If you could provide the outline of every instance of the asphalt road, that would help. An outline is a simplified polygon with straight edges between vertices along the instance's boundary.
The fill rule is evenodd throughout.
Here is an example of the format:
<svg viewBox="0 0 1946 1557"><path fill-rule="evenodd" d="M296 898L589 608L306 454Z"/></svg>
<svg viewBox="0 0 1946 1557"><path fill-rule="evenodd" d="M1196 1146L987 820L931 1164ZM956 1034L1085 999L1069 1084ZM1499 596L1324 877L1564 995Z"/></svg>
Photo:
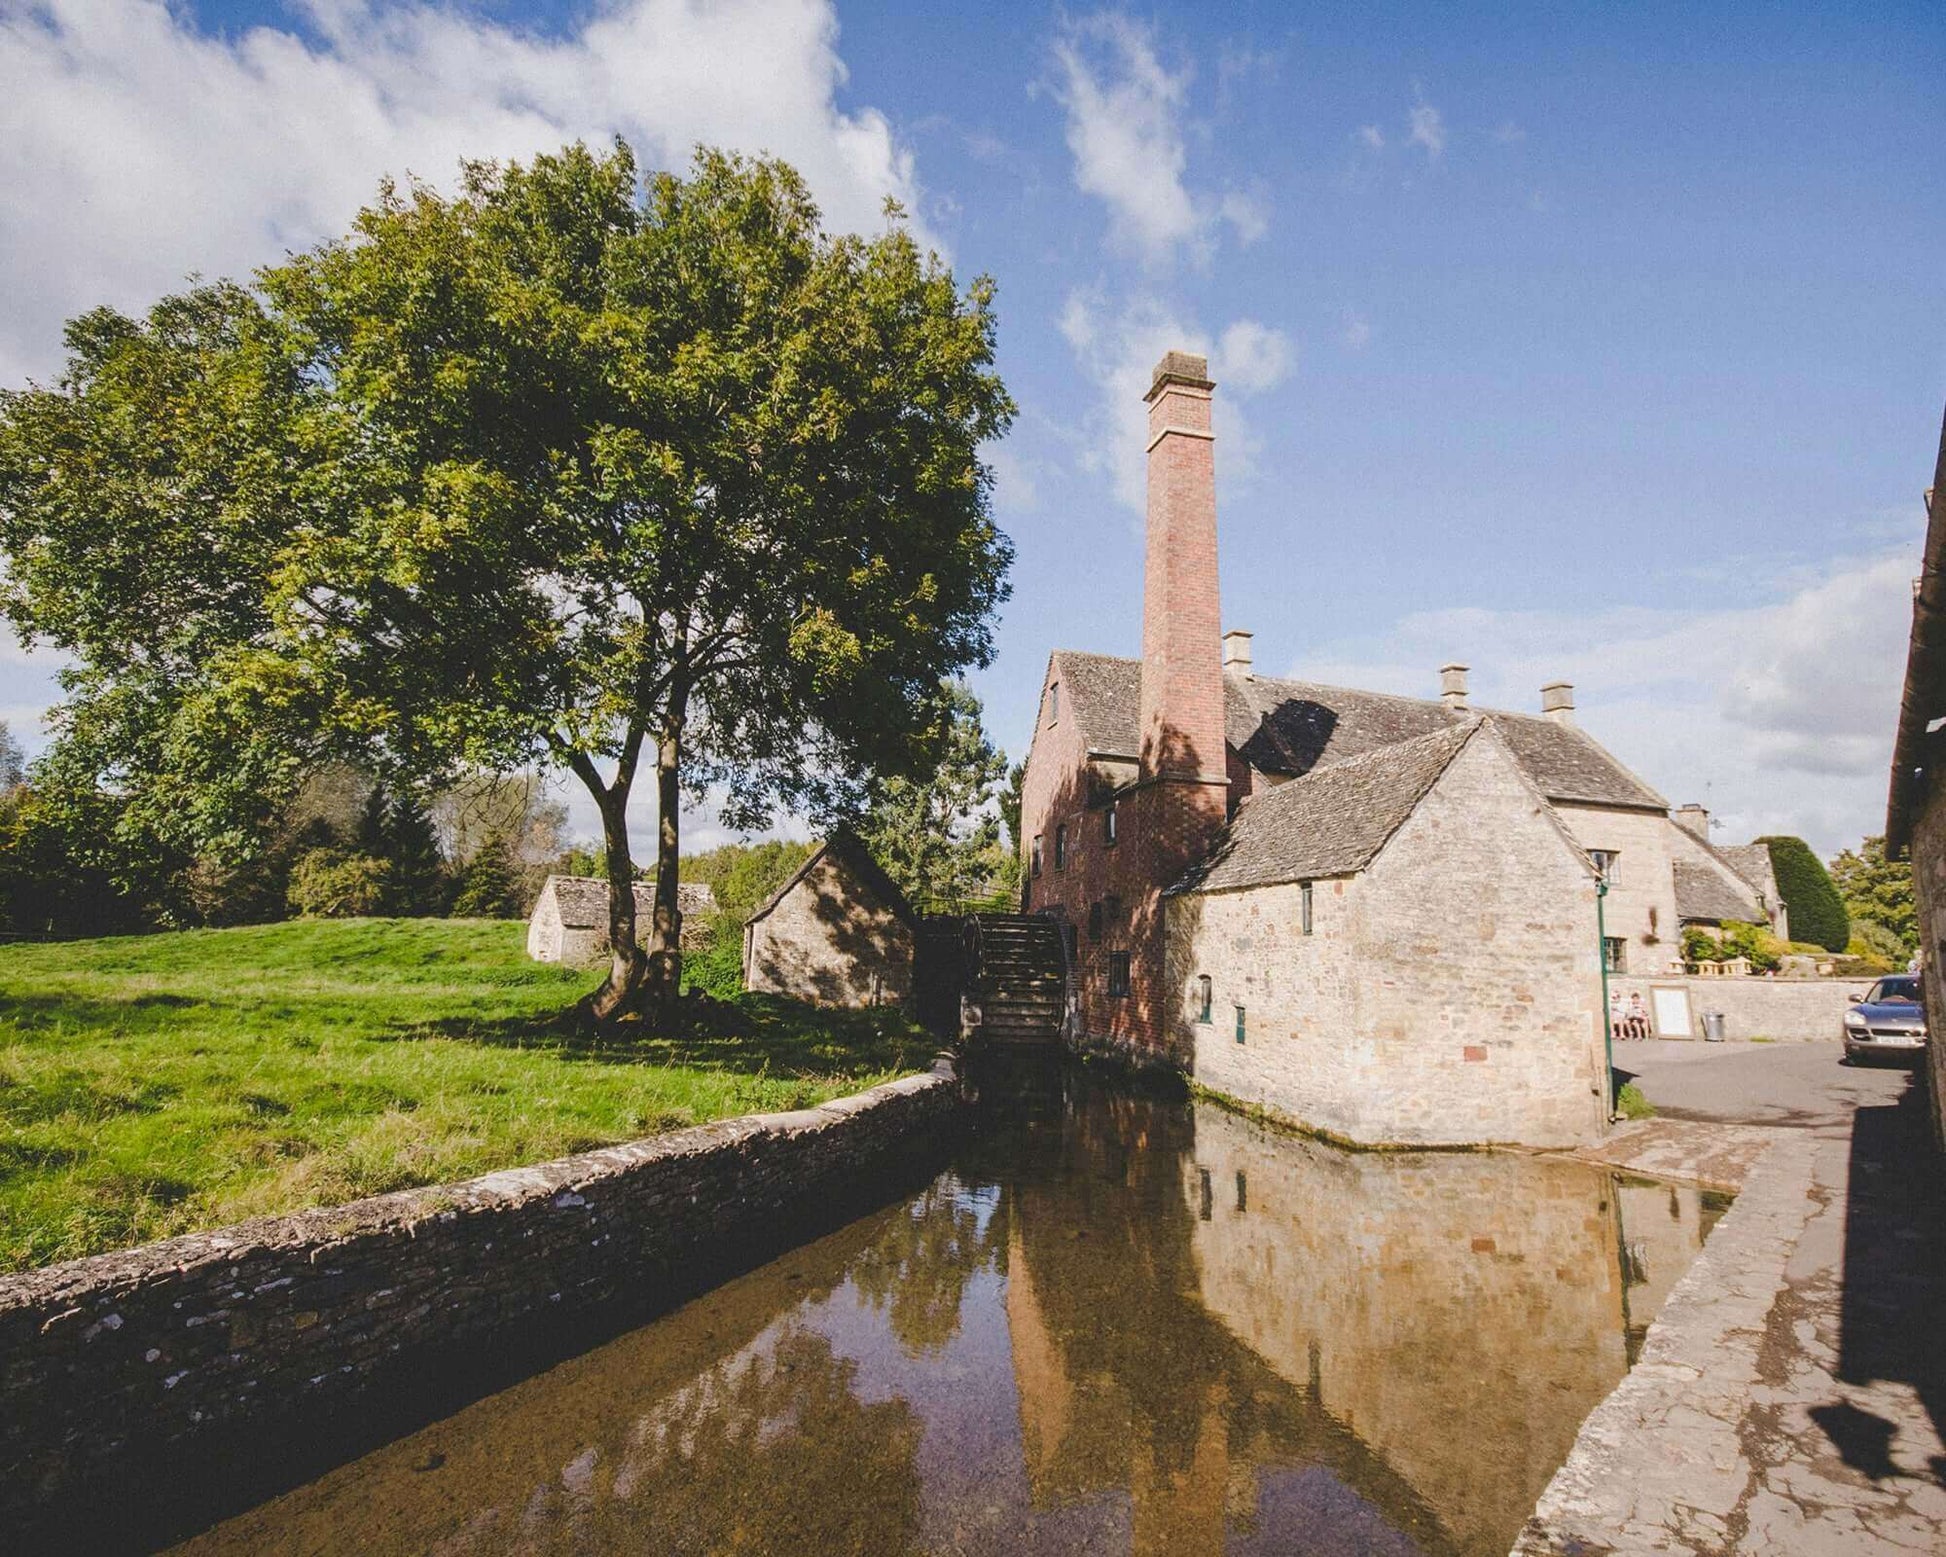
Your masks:
<svg viewBox="0 0 1946 1557"><path fill-rule="evenodd" d="M1885 1062L1842 1065L1842 1047L1835 1039L1829 1042L1758 1043L1649 1040L1616 1043L1613 1062L1626 1079L1631 1076L1661 1116L1681 1119L1801 1128L1848 1138L1857 1110L1893 1106L1924 1081L1914 1065Z"/></svg>

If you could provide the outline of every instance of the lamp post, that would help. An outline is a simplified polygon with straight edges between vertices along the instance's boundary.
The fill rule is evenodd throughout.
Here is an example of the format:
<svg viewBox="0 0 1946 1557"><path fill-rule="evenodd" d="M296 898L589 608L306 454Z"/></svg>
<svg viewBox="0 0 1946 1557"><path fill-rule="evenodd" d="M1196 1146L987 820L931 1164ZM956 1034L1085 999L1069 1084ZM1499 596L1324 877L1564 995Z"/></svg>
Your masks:
<svg viewBox="0 0 1946 1557"><path fill-rule="evenodd" d="M1614 1081L1612 1017L1610 1003L1608 958L1606 949L1605 918L1605 901L1609 888L1606 872L1597 874L1598 959L1601 972L1601 1005L1599 1019L1603 1026L1606 1067L1604 1086L1607 1120L1612 1123L1616 1109Z"/></svg>

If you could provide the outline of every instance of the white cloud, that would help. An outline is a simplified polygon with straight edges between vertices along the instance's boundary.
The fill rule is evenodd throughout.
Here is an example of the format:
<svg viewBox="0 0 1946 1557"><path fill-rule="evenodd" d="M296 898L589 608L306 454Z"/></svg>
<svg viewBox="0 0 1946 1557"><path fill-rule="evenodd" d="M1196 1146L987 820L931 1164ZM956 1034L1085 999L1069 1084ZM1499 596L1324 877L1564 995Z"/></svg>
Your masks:
<svg viewBox="0 0 1946 1557"><path fill-rule="evenodd" d="M1372 327L1368 319L1358 312L1354 310L1347 312L1342 337L1344 343L1349 350L1361 351L1369 344L1372 337Z"/></svg>
<svg viewBox="0 0 1946 1557"><path fill-rule="evenodd" d="M340 231L386 173L451 181L461 157L521 157L574 140L626 135L649 166L680 166L697 141L783 156L803 172L835 227L874 228L888 193L916 214L924 208L911 156L876 109L838 110L834 96L846 77L829 0L613 0L563 37L538 37L438 0L308 0L309 36L265 26L226 39L197 33L159 0L6 0L0 24L0 174L8 195L0 210L0 383L48 373L59 358L59 321L101 301L137 309L190 273L233 275Z"/></svg>
<svg viewBox="0 0 1946 1557"><path fill-rule="evenodd" d="M1770 831L1802 835L1825 855L1882 829L1888 768L1902 680L1914 557L1905 551L1842 564L1814 583L1779 581L1772 604L1695 612L1629 607L1591 612L1456 610L1416 613L1391 625L1380 639L1328 644L1300 660L1295 673L1326 681L1432 697L1439 663L1455 658L1470 663L1475 704L1536 711L1541 684L1560 678L1576 683L1580 722L1671 802L1701 801L1725 824L1719 838L1739 842Z"/></svg>
<svg viewBox="0 0 1946 1557"><path fill-rule="evenodd" d="M1055 58L1062 77L1056 92L1067 113L1067 143L1073 155L1075 184L1107 205L1119 238L1147 258L1164 259L1179 245L1197 237L1202 224L1184 181L1187 160L1181 123L1189 72L1170 72L1158 58L1150 28L1120 13L1106 12L1070 22L1054 45Z"/></svg>
<svg viewBox="0 0 1946 1557"><path fill-rule="evenodd" d="M1447 134L1441 113L1437 108L1422 101L1411 107L1408 116L1408 144L1423 147L1429 159L1437 159L1445 149Z"/></svg>
<svg viewBox="0 0 1946 1557"><path fill-rule="evenodd" d="M1260 196L1237 191L1229 191L1224 194L1218 204L1218 211L1222 219L1230 224L1242 244L1247 246L1261 239L1268 232L1269 218L1268 203Z"/></svg>
<svg viewBox="0 0 1946 1557"><path fill-rule="evenodd" d="M1374 151L1382 151L1387 143L1380 126L1368 124L1359 128L1355 133L1355 139L1368 149Z"/></svg>
<svg viewBox="0 0 1946 1557"><path fill-rule="evenodd" d="M1140 296L1113 304L1100 292L1077 291L1068 297L1058 325L1097 392L1097 403L1083 418L1081 442L1083 468L1108 475L1115 498L1139 514L1146 509L1146 409L1143 398L1150 387L1154 365L1172 348L1206 355L1219 389L1215 414L1220 482L1250 478L1258 445L1237 402L1276 387L1292 370L1294 350L1283 332L1246 318L1231 322L1214 342L1205 330L1157 297Z"/></svg>
<svg viewBox="0 0 1946 1557"><path fill-rule="evenodd" d="M1527 132L1512 121L1504 121L1492 132L1491 137L1496 144L1507 145L1513 144L1526 140Z"/></svg>

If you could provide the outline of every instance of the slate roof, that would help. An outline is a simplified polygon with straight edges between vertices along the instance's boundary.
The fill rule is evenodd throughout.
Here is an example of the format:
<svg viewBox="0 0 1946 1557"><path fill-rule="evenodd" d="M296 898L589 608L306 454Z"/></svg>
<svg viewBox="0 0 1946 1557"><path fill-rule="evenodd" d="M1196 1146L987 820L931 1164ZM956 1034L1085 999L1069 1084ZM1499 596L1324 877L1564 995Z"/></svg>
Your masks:
<svg viewBox="0 0 1946 1557"><path fill-rule="evenodd" d="M550 875L542 890L553 888L563 927L569 929L608 929L609 884L605 879ZM684 915L713 912L717 906L713 888L706 883L680 883L678 887L679 910ZM638 916L653 913L653 886L651 882L638 881L633 886Z"/></svg>
<svg viewBox="0 0 1946 1557"><path fill-rule="evenodd" d="M803 880L820 859L829 854L842 861L885 906L909 925L917 927L918 916L902 890L877 862L861 839L847 828L839 827L825 840L816 846L796 871L779 886L744 922L749 925L764 918Z"/></svg>
<svg viewBox="0 0 1946 1557"><path fill-rule="evenodd" d="M1750 922L1760 918L1754 898L1739 892L1717 872L1702 864L1678 860L1673 865L1675 897L1678 920L1685 922L1704 921L1720 923L1726 921Z"/></svg>
<svg viewBox="0 0 1946 1557"><path fill-rule="evenodd" d="M1176 892L1225 890L1347 874L1365 869L1485 721L1475 718L1329 764L1258 794L1240 809L1212 854L1169 890Z"/></svg>
<svg viewBox="0 0 1946 1557"><path fill-rule="evenodd" d="M1226 675L1226 733L1229 744L1260 772L1295 776L1427 734L1460 727L1479 715L1490 715L1529 777L1549 800L1668 810L1668 802L1620 763L1583 730L1538 716L1487 709L1451 710L1444 703L1280 678ZM1067 708L1080 725L1089 752L1132 759L1139 754L1140 660L1056 651Z"/></svg>

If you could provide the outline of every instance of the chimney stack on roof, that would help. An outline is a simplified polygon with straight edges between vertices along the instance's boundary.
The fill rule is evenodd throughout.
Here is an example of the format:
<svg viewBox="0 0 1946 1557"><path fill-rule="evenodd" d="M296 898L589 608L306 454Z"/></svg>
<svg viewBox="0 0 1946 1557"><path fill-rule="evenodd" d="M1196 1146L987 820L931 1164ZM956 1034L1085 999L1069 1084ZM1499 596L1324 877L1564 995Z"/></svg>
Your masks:
<svg viewBox="0 0 1946 1557"><path fill-rule="evenodd" d="M1454 662L1443 665L1440 669L1441 698L1448 708L1458 712L1468 708L1468 689L1467 674L1470 667L1464 664Z"/></svg>
<svg viewBox="0 0 1946 1557"><path fill-rule="evenodd" d="M1252 633L1246 630L1230 630L1223 635L1223 666L1226 671L1235 671L1247 679L1253 676Z"/></svg>
<svg viewBox="0 0 1946 1557"><path fill-rule="evenodd" d="M1709 841L1710 813L1704 806L1694 803L1688 803L1678 808L1674 814L1674 820L1688 832L1705 842Z"/></svg>
<svg viewBox="0 0 1946 1557"><path fill-rule="evenodd" d="M1575 723L1574 689L1571 683L1564 681L1546 683L1541 689L1541 711L1543 716L1559 724L1572 727Z"/></svg>
<svg viewBox="0 0 1946 1557"><path fill-rule="evenodd" d="M1214 387L1203 356L1170 350L1157 364L1148 394L1147 515L1141 685L1141 770L1144 777L1226 783L1224 649L1220 624L1211 400Z"/></svg>

